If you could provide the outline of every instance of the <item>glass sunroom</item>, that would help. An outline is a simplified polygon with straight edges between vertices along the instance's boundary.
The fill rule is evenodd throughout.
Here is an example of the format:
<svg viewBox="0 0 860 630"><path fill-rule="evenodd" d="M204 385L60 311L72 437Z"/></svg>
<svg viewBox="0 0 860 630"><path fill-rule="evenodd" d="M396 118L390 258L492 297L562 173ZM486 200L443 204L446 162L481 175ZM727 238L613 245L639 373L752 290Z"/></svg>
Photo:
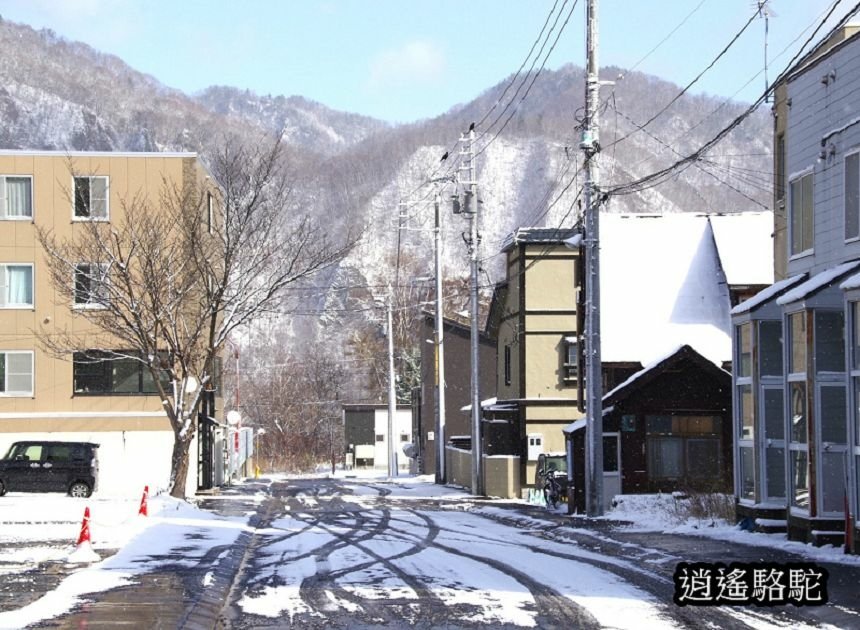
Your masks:
<svg viewBox="0 0 860 630"><path fill-rule="evenodd" d="M735 486L739 518L751 518L760 530L788 528L789 538L822 544L840 541L845 530L845 492L851 492L855 513L858 505L856 468L860 445L856 437L858 404L848 405L849 400L860 402L860 348L855 349L853 325L860 331L860 307L845 301L849 294L860 304L860 282L847 294L839 284L860 270L860 261L842 264L808 278L801 274L779 282L732 310L735 339L733 369L736 464Z"/></svg>
<svg viewBox="0 0 860 630"><path fill-rule="evenodd" d="M752 518L760 529L767 531L785 530L787 522L786 507L786 433L784 404L783 309L775 302L778 298L805 280L807 274L800 274L774 284L731 310L734 330L733 382L734 392L733 399L735 463L735 491L739 518Z"/></svg>

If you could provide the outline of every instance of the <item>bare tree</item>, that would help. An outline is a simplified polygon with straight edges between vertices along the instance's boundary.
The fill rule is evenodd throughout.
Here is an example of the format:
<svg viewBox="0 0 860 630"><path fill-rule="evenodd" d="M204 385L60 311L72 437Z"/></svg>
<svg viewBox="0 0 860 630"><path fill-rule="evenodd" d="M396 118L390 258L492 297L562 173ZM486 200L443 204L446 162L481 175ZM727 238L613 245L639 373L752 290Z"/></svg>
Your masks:
<svg viewBox="0 0 860 630"><path fill-rule="evenodd" d="M329 462L333 469L343 450L343 433L341 419L341 388L344 382L345 370L335 359L314 349L304 349L298 352L278 350L270 357L272 364L257 366L246 383L246 390L250 392L249 402L245 404L245 414L266 431L259 442L259 458L268 468L293 472L304 472L312 470L322 462Z"/></svg>
<svg viewBox="0 0 860 630"><path fill-rule="evenodd" d="M190 446L197 430L196 420L204 390L214 388L216 359L230 335L254 320L287 309L285 289L340 260L354 243L348 234L334 242L292 198L291 181L280 143L263 141L254 146L226 142L210 160L211 181L186 176L181 185L166 180L155 200L142 196L121 200L122 210L111 222L86 222L75 239L59 239L49 230L39 228L38 234L58 297L67 304L86 301L90 307L75 312L90 323L94 332L83 334L72 331L39 335L42 345L60 356L75 353L94 361L115 358L129 358L142 362L148 370L174 433L169 490L173 496L184 498Z"/></svg>

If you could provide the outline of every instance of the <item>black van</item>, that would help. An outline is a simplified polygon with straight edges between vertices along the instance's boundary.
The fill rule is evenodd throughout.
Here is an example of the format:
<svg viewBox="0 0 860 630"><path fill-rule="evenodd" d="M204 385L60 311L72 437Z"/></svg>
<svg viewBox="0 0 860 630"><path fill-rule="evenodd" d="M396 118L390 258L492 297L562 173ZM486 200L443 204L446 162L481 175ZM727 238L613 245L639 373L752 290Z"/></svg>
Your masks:
<svg viewBox="0 0 860 630"><path fill-rule="evenodd" d="M15 442L0 462L0 497L8 491L19 492L65 492L74 497L89 497L97 487L98 469L97 454L98 444L85 442L33 441Z"/></svg>

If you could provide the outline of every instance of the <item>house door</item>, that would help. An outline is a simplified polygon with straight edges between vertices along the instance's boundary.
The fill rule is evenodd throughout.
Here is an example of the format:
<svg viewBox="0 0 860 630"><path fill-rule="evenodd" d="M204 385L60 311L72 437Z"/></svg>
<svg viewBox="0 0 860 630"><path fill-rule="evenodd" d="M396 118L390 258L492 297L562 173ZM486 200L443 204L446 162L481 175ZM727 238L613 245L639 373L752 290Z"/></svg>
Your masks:
<svg viewBox="0 0 860 630"><path fill-rule="evenodd" d="M604 511L611 508L612 501L615 496L621 494L621 469L620 446L620 433L603 433L603 491Z"/></svg>

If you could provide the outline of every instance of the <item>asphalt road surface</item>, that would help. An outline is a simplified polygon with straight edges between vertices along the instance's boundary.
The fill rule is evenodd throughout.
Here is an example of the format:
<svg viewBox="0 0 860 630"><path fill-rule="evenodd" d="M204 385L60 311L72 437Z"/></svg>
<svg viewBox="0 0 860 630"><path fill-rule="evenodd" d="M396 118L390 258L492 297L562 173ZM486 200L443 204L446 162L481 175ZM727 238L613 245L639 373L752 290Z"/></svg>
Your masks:
<svg viewBox="0 0 860 630"><path fill-rule="evenodd" d="M857 569L830 567L845 588L835 591L832 603L823 607L677 607L672 601L674 568L679 560L750 561L763 558L758 548L689 538L686 547L674 537L617 535L609 528L586 530L562 525L562 518L530 518L529 510L453 497L421 497L428 488L361 480L301 479L241 487L203 502L206 508L225 515L248 515L250 526L232 546L210 548L201 561L189 566L177 548L174 563L141 577L136 584L97 595L95 599L73 613L49 623L45 627L248 628L523 628L700 628L831 627L860 628ZM251 500L251 494L266 488L266 500Z"/></svg>

